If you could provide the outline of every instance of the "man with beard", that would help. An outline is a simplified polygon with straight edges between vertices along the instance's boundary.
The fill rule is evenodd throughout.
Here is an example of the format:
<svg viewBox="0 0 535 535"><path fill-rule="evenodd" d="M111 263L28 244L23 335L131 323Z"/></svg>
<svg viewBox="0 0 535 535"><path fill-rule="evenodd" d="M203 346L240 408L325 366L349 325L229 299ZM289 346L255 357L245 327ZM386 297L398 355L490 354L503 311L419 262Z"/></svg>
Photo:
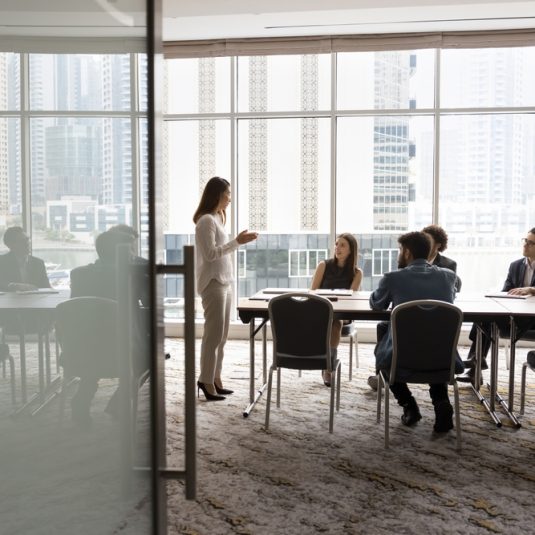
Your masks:
<svg viewBox="0 0 535 535"><path fill-rule="evenodd" d="M373 310L387 310L390 306L394 307L405 302L422 299L433 299L453 303L455 292L456 276L453 271L429 264L427 260L431 246L429 238L424 232L411 232L398 237L400 250L398 260L399 270L384 274L377 289L371 294L369 302ZM434 426L435 432L446 432L453 428L453 409L448 397L447 383L430 384L430 395L434 406L436 419ZM396 382L389 386L399 405L403 407L402 424L409 426L413 425L421 419L420 410L406 383ZM388 323L388 328L382 338L378 340L375 350L376 370L390 370L393 349L391 327ZM462 363L458 357L456 367L456 374L462 371Z"/></svg>

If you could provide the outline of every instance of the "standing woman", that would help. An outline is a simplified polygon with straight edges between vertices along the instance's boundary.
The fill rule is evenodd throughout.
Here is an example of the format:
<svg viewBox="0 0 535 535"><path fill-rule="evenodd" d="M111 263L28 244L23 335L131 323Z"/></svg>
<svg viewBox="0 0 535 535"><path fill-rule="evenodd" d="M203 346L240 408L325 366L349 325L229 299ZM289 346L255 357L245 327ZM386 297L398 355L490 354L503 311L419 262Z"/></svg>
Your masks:
<svg viewBox="0 0 535 535"><path fill-rule="evenodd" d="M193 219L195 227L197 290L201 297L205 321L201 347L200 375L197 383L198 389L203 391L207 401L216 401L225 399L224 395L231 395L234 391L223 388L221 376L224 347L227 339L231 309L233 270L232 254L239 246L257 238L257 233L242 231L233 240L229 241L224 226L226 222L226 209L231 202L230 183L221 177L213 177L207 182Z"/></svg>
<svg viewBox="0 0 535 535"><path fill-rule="evenodd" d="M334 257L319 263L314 274L311 286L311 290L324 289L344 289L359 290L361 284L363 273L356 265L358 256L358 245L357 241L353 235L349 233L342 233L336 238L335 246ZM331 349L331 358L336 358L338 345L339 345L342 326L342 320L333 320L330 345ZM322 374L325 385L330 386L331 378L329 373L325 369Z"/></svg>

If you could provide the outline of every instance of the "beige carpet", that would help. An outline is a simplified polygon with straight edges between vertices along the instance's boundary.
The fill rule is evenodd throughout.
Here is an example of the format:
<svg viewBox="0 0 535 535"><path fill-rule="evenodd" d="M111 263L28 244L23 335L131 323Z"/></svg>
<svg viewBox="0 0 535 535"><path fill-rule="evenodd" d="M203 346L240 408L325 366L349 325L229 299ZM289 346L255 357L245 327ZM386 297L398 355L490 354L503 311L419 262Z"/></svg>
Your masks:
<svg viewBox="0 0 535 535"><path fill-rule="evenodd" d="M341 408L335 419L334 435L328 433L329 390L321 384L319 372L307 372L300 378L292 371L283 371L282 404L280 410L273 406L269 433L262 428L266 402L263 398L248 419L241 417L248 400L248 342L234 341L228 343L224 374L225 385L236 390L235 394L218 403L198 402L198 489L196 501L185 501L182 483L169 483L169 533L198 534L257 534L464 533L535 533L532 506L535 488L535 376L529 377L528 406L521 430L513 429L505 419L502 429L497 429L466 386L461 390L461 417L463 432L463 453L455 452L455 432L438 438L432 434L433 413L426 388L414 388L423 416L423 420L412 429L401 426L399 406L391 404L391 450L383 449L383 426L375 424L375 396L366 385L366 379L373 367L373 346L360 344L360 367L348 383L347 344L340 349L343 362ZM168 345L174 357L168 363L168 447L170 464L183 466L183 348L181 340L170 340ZM500 361L500 386L505 390L507 373ZM526 350L519 349L518 362L524 362Z"/></svg>
<svg viewBox="0 0 535 535"><path fill-rule="evenodd" d="M224 377L228 386L237 392L218 404L198 400L198 481L196 501L185 501L182 483L169 482L168 502L169 534L211 535L228 534L274 534L490 533L535 534L531 507L535 488L535 374L529 374L528 403L521 430L513 429L505 419L503 429L496 429L467 387L462 388L463 454L455 453L455 433L438 438L432 436L433 411L425 388L415 390L424 418L413 430L399 424L400 409L392 404L391 450L383 449L383 428L375 423L375 396L366 385L366 379L373 367L372 346L360 344L360 367L348 383L347 344L339 351L343 362L341 409L336 416L334 434L328 434L329 390L322 384L319 372L306 372L300 379L295 372L283 371L282 408L273 407L269 434L263 430L265 398L247 420L241 414L248 401L248 342L234 341L228 343ZM65 425L59 426L57 400L38 417L12 420L8 382L0 378L0 464L2 479L0 498L0 534L43 535L54 533L142 535L150 532L150 499L144 478L129 497L122 498L118 473L120 462L117 425L103 410L116 385L116 381L103 381L92 407L93 428L75 430L66 415ZM173 358L167 362L168 438L169 465L183 468L183 341L167 340ZM145 385L140 396L139 440L147 445L148 389ZM35 391L36 356L33 347L29 353L29 392ZM505 392L507 373L500 361L502 386ZM525 359L526 350L518 350L518 364Z"/></svg>

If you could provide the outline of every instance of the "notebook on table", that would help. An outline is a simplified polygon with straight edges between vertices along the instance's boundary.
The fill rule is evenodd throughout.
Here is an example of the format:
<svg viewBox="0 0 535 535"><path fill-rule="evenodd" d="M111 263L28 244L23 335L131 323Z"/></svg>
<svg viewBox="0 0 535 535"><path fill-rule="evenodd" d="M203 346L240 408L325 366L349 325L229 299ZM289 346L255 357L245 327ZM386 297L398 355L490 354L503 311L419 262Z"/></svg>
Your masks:
<svg viewBox="0 0 535 535"><path fill-rule="evenodd" d="M526 299L530 296L524 295L517 295L509 294L506 292L495 292L493 293L485 294L485 297L496 298L502 298L521 299Z"/></svg>

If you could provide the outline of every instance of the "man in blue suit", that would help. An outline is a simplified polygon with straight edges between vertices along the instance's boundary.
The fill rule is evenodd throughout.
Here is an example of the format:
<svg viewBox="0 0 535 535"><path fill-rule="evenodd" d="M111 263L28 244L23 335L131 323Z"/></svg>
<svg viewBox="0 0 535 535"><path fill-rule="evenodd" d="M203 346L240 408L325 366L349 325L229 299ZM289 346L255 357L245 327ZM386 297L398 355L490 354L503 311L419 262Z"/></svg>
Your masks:
<svg viewBox="0 0 535 535"><path fill-rule="evenodd" d="M454 303L456 278L454 271L429 264L427 260L431 245L429 238L424 232L411 232L398 237L400 249L398 260L399 270L384 274L377 289L371 294L369 302L372 309L384 310L405 302L421 299L434 299ZM435 432L446 432L453 428L453 409L449 400L446 383L430 384L430 394L435 410L436 419L434 427ZM409 426L422 419L418 405L406 383L398 383L391 384L391 391L403 409L402 423ZM378 342L375 349L376 369L390 370L392 355L392 337L390 323L386 333ZM459 359L457 370L462 372L462 364Z"/></svg>
<svg viewBox="0 0 535 535"><path fill-rule="evenodd" d="M523 258L515 261L510 264L506 280L503 286L502 291L515 295L535 295L535 227L528 231L527 235L523 240ZM466 374L458 378L459 381L469 382L473 382L475 374L475 366L476 344L477 327L473 325L469 336L472 343L465 365L469 369ZM490 324L485 323L480 326L483 332L482 343L482 369L487 369L488 365L485 358L491 345L490 334ZM535 328L535 319L529 318L520 318L516 320L516 324L519 336L526 331ZM508 321L499 321L498 326L502 336L509 336L509 325Z"/></svg>

